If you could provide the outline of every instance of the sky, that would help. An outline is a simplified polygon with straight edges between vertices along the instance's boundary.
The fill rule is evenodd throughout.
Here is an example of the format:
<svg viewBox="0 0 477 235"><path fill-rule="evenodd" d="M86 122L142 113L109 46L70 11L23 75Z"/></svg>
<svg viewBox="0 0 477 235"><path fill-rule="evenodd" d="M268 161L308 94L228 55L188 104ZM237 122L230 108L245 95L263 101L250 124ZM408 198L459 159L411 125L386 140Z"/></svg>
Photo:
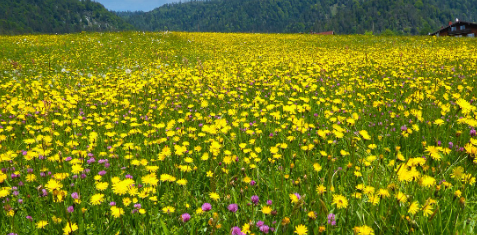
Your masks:
<svg viewBox="0 0 477 235"><path fill-rule="evenodd" d="M98 2L104 5L108 10L119 11L149 11L161 6L167 3L178 2L178 0L95 0L93 1Z"/></svg>

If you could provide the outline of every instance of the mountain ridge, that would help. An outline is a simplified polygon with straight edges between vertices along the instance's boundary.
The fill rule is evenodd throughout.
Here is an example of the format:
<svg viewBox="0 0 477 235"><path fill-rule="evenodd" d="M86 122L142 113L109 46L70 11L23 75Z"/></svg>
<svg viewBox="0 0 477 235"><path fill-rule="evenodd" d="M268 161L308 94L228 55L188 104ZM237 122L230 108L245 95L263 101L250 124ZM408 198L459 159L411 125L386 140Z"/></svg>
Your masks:
<svg viewBox="0 0 477 235"><path fill-rule="evenodd" d="M445 0L399 0L395 1L383 0L209 0L207 1L195 1L167 4L148 12L117 12L115 13L140 30L155 31L167 30L178 31L248 32L285 33L334 31L339 34L361 34L368 32L379 34L386 32L402 35L410 35L427 34L438 29L449 21L458 18L468 21L477 21L477 0L455 0L450 2Z"/></svg>

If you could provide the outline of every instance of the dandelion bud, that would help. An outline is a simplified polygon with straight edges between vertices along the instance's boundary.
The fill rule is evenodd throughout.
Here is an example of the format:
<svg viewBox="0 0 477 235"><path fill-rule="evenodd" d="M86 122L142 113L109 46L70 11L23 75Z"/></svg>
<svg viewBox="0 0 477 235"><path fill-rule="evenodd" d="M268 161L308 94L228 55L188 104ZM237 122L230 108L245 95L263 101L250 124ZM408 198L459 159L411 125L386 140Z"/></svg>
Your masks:
<svg viewBox="0 0 477 235"><path fill-rule="evenodd" d="M282 218L281 225L284 226L290 223L290 218L286 217L283 219Z"/></svg>
<svg viewBox="0 0 477 235"><path fill-rule="evenodd" d="M463 207L465 204L466 199L463 197L461 197L459 201L459 202Z"/></svg>

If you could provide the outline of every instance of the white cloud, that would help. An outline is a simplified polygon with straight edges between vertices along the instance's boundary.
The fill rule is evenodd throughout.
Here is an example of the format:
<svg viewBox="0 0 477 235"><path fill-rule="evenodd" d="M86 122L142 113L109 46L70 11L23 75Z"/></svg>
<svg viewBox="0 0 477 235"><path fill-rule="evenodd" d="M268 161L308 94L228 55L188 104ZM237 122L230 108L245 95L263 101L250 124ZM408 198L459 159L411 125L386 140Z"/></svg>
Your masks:
<svg viewBox="0 0 477 235"><path fill-rule="evenodd" d="M104 5L108 10L121 11L149 11L161 6L167 3L177 2L179 1L173 0L93 0L100 3Z"/></svg>

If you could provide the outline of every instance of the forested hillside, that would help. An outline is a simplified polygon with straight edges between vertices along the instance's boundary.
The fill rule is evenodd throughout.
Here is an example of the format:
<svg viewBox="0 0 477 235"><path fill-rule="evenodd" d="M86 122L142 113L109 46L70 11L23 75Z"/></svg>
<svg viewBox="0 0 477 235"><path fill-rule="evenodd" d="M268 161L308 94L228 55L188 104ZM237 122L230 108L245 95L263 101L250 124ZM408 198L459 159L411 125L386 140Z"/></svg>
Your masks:
<svg viewBox="0 0 477 235"><path fill-rule="evenodd" d="M113 13L105 9L103 5L90 0L1 0L0 5L0 34L41 33L67 33L83 31L111 31L135 29L149 31L160 31L164 30L179 31L240 32L288 33L334 31L339 34L361 34L367 32L376 34L387 33L402 35L410 35L425 34L434 31L447 24L449 20L459 19L473 22L477 21L477 0L399 0L395 1L385 0L224 0L194 1L179 3L167 4L149 12L119 12Z"/></svg>
<svg viewBox="0 0 477 235"><path fill-rule="evenodd" d="M103 5L89 0L79 1L81 0L0 0L0 34L42 33L67 33L83 31L112 31L119 30L132 29L134 28L119 17L105 9Z"/></svg>
<svg viewBox="0 0 477 235"><path fill-rule="evenodd" d="M477 0L399 0L395 1L385 0L212 0L210 1L196 1L168 4L149 12L122 12L116 13L138 29L152 31L164 30L181 31L249 32L316 32L332 30L340 34L360 34L368 31L378 34L386 31L398 34L425 34L438 29L449 21L457 18L468 21L477 21Z"/></svg>

